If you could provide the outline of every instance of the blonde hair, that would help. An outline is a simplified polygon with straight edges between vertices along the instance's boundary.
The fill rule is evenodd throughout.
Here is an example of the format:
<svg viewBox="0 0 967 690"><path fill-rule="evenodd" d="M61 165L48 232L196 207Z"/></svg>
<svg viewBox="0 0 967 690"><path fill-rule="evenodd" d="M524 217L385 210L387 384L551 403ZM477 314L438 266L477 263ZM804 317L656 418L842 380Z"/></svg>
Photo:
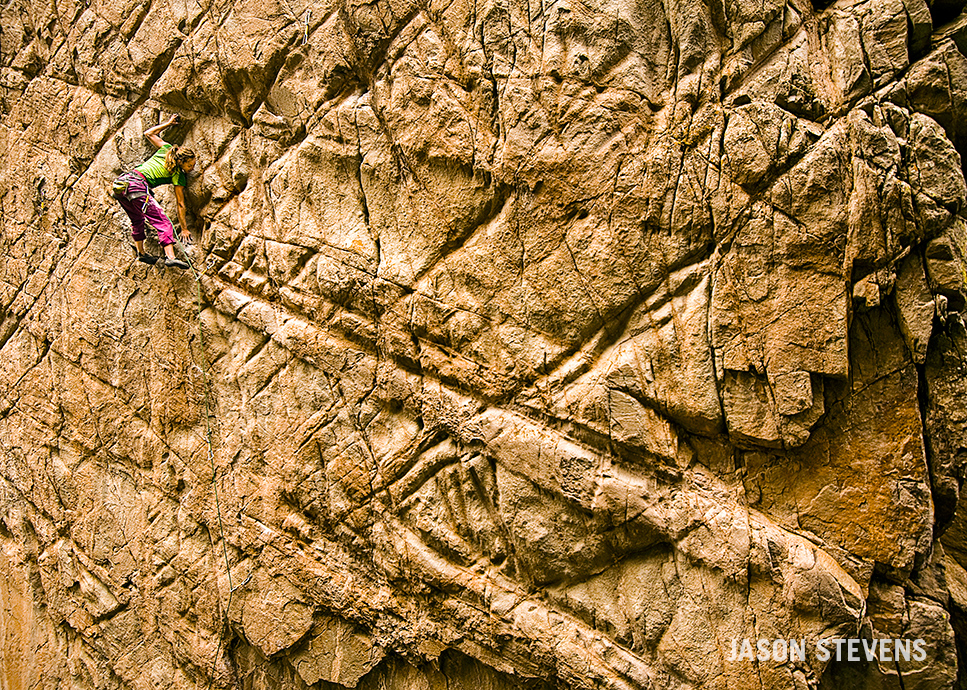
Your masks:
<svg viewBox="0 0 967 690"><path fill-rule="evenodd" d="M164 166L169 172L180 166L190 160L195 158L195 152L190 148L172 146L167 152L165 157Z"/></svg>

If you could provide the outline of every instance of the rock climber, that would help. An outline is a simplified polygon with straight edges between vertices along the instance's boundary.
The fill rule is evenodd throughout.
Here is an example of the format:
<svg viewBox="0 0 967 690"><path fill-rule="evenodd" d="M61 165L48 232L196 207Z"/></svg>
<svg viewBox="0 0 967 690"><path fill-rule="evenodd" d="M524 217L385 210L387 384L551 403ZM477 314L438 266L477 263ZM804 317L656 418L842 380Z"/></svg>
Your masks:
<svg viewBox="0 0 967 690"><path fill-rule="evenodd" d="M154 155L136 168L119 176L112 185L112 195L120 204L131 220L132 234L140 261L150 264L158 262L162 257L147 254L144 249L145 222L157 233L158 240L165 253L165 267L188 268L189 264L177 258L174 249L175 238L173 225L151 192L158 185L172 184L177 202L181 240L186 245L191 244L191 236L187 226L184 193L188 173L195 167L195 151L183 146L175 146L164 141L159 135L167 128L180 122L179 115L174 115L168 120L145 131L144 135L157 149Z"/></svg>

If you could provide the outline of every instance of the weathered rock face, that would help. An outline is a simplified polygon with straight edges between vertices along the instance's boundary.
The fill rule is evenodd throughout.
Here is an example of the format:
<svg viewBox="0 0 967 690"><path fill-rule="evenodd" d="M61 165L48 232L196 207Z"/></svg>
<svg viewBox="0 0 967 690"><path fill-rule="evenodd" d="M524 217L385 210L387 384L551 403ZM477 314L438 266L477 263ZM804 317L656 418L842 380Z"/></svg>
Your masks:
<svg viewBox="0 0 967 690"><path fill-rule="evenodd" d="M4 7L0 72L0 573L0 686L114 688L947 688L967 686L967 498L959 496L967 455L967 336L964 326L967 225L962 154L967 152L967 34L959 0L855 2L477 2L94 2ZM133 262L125 215L108 194L112 178L151 153L142 135L165 111L183 115L166 137L196 149L200 163L188 189L195 274ZM811 651L822 638L923 639L923 659L731 658L734 640L803 639Z"/></svg>

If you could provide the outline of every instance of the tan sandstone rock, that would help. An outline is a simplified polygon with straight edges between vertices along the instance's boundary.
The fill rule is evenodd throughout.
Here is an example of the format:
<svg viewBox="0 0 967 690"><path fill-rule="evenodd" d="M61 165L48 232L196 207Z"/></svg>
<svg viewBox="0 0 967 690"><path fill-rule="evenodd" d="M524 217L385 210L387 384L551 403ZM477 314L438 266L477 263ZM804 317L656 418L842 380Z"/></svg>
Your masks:
<svg viewBox="0 0 967 690"><path fill-rule="evenodd" d="M967 153L967 25L960 0L652 2L324 2L13 3L0 10L0 682L4 688L468 688L749 689L956 688L967 660L967 503L960 491L967 460L967 220L963 154ZM151 267L133 259L126 216L109 194L112 179L152 153L142 133L170 112L182 118L165 136L198 152L187 190L191 270ZM811 649L830 639L922 638L926 656L900 662L733 656L741 640L801 640ZM161 187L156 196L174 218L174 193Z"/></svg>

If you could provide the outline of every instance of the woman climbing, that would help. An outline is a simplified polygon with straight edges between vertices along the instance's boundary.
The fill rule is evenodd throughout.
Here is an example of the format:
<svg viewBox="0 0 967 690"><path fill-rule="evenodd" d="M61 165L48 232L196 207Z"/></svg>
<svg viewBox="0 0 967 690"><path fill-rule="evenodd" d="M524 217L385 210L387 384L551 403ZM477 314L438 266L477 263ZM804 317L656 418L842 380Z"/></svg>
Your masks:
<svg viewBox="0 0 967 690"><path fill-rule="evenodd" d="M188 268L189 264L175 257L173 225L150 191L160 185L173 184L178 208L182 242L186 245L191 244L191 236L187 226L184 193L187 175L195 166L195 154L190 148L174 146L166 142L159 136L164 130L180 121L179 115L174 115L165 122L145 131L144 136L158 149L153 156L133 170L118 177L112 187L112 195L120 204L131 220L132 234L140 261L153 264L162 258L144 252L145 222L157 233L159 243L165 252L165 265L171 267Z"/></svg>

